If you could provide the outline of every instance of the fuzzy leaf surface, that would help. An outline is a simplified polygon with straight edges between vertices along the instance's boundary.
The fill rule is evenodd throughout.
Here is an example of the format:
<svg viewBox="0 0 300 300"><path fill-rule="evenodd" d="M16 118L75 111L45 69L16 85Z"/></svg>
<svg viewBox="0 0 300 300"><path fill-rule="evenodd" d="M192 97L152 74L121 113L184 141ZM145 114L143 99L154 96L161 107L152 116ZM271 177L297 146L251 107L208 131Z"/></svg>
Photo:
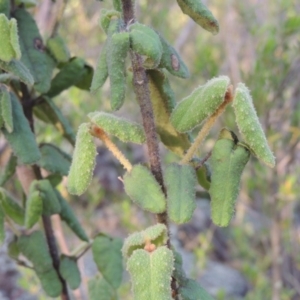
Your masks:
<svg viewBox="0 0 300 300"><path fill-rule="evenodd" d="M248 89L243 83L239 83L234 97L233 104L234 109L236 117L236 122L244 140L250 147L251 150L257 158L270 167L275 167L275 158L269 147L266 137L261 126L254 107L253 105L252 98Z"/></svg>
<svg viewBox="0 0 300 300"><path fill-rule="evenodd" d="M99 271L100 271L106 281L116 290L120 285L122 280L123 267L122 262L122 255L121 251L122 245L122 240L118 238L113 238L100 234L94 240L92 247L93 256Z"/></svg>
<svg viewBox="0 0 300 300"><path fill-rule="evenodd" d="M135 250L127 262L127 269L129 272L131 277L134 300L155 300L159 299L164 300L172 300L171 291L171 286L170 286L174 260L172 251L163 246L150 253L142 249Z"/></svg>
<svg viewBox="0 0 300 300"><path fill-rule="evenodd" d="M124 142L131 142L135 143L140 144L144 143L146 139L144 131L142 126L137 123L130 121L120 117L115 116L111 114L103 112L95 112L87 114L92 122L109 134L115 136L119 139Z"/></svg>
<svg viewBox="0 0 300 300"><path fill-rule="evenodd" d="M148 168L141 165L135 165L130 172L126 172L123 179L124 183L124 188L126 193L132 200L135 203L144 209L153 213L161 213L165 211L166 207L166 200L163 192L161 187L156 180Z"/></svg>
<svg viewBox="0 0 300 300"><path fill-rule="evenodd" d="M239 143L237 144L233 141L229 139L219 139L214 146L211 157L211 165L212 169L211 184L209 192L211 197L211 213L213 222L219 226L228 226L229 223L234 213L234 207L239 191L240 180L243 170L249 159L250 155L249 150Z"/></svg>
<svg viewBox="0 0 300 300"><path fill-rule="evenodd" d="M196 126L201 124L206 118L212 115L221 104L224 100L225 93L229 84L229 78L226 76L222 76L209 80L204 86L200 86L196 89L188 96L178 103L171 115L171 121L174 127L180 132L186 132L192 129Z"/></svg>
<svg viewBox="0 0 300 300"><path fill-rule="evenodd" d="M167 205L168 215L170 219L174 222L178 224L182 224L188 222L192 217L194 211L196 207L195 194L196 177L194 168L192 166L188 165L171 164L167 166L165 174L165 181L168 193L167 199L168 203Z"/></svg>
<svg viewBox="0 0 300 300"><path fill-rule="evenodd" d="M92 135L90 133L89 124L83 122L78 129L76 138L76 142L71 165L68 177L68 182L67 187L70 194L79 195L83 194L89 185L92 179L95 162L95 158L97 154L96 147L94 143Z"/></svg>
<svg viewBox="0 0 300 300"><path fill-rule="evenodd" d="M18 100L14 94L10 94L11 102L12 106L12 110L14 129L12 133L10 133L5 129L1 129L4 135L11 147L16 156L19 158L21 163L26 164L32 164L40 159L41 155L36 142L35 137L23 112L21 105Z"/></svg>

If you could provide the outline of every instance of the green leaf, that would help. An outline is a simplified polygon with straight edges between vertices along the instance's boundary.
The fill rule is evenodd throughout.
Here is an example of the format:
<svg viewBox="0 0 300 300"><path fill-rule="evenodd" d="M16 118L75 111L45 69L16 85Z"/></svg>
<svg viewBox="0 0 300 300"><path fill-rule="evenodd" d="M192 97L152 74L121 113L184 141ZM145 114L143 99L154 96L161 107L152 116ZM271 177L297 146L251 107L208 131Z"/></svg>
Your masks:
<svg viewBox="0 0 300 300"><path fill-rule="evenodd" d="M167 166L165 173L165 182L167 189L167 209L169 218L174 222L178 224L182 224L188 222L192 217L194 211L196 207L195 197L195 193L196 177L194 168L192 166L188 165L171 164Z"/></svg>
<svg viewBox="0 0 300 300"><path fill-rule="evenodd" d="M199 25L206 30L212 33L213 34L217 34L219 31L219 26L218 22L207 7L200 1L202 0L177 0L178 4L180 7L183 13L188 15Z"/></svg>
<svg viewBox="0 0 300 300"><path fill-rule="evenodd" d="M78 288L81 282L81 277L80 272L77 265L76 258L64 255L62 255L60 260L59 271L63 279L65 279L68 284L71 288L73 290Z"/></svg>
<svg viewBox="0 0 300 300"><path fill-rule="evenodd" d="M6 15L6 17L9 17L10 16L10 12L11 6L10 0L0 0L0 14L2 14L2 13Z"/></svg>
<svg viewBox="0 0 300 300"><path fill-rule="evenodd" d="M17 224L22 225L24 224L24 220L25 216L24 209L15 201L11 195L2 188L0 188L0 206L2 207L2 211Z"/></svg>
<svg viewBox="0 0 300 300"><path fill-rule="evenodd" d="M102 9L101 12L99 23L104 32L108 34L110 31L111 33L112 27L109 31L111 20L113 24L114 22L114 30L116 30L116 27L119 27L119 19L121 16L120 12L115 10L112 10Z"/></svg>
<svg viewBox="0 0 300 300"><path fill-rule="evenodd" d="M44 143L40 145L41 158L37 163L38 165L43 168L52 173L58 173L62 175L67 176L70 168L71 162L71 156L66 153L55 146L55 145L47 143Z"/></svg>
<svg viewBox="0 0 300 300"><path fill-rule="evenodd" d="M5 215L3 210L0 204L0 245L1 247L5 239L5 225L4 223L5 219Z"/></svg>
<svg viewBox="0 0 300 300"><path fill-rule="evenodd" d="M111 109L115 111L116 110L120 109L123 104L125 99L126 83L125 61L130 44L129 36L129 32L117 32L107 39L107 56L106 54L107 61L108 71L110 83L110 95Z"/></svg>
<svg viewBox="0 0 300 300"><path fill-rule="evenodd" d="M204 188L204 189L209 190L211 182L211 171L209 166L208 163L204 163L201 167L196 170L196 174L198 183ZM197 165L196 163L195 165Z"/></svg>
<svg viewBox="0 0 300 300"><path fill-rule="evenodd" d="M130 172L126 172L123 179L124 183L124 188L126 193L132 200L135 203L145 210L149 211L153 213L163 213L166 209L166 200L163 192L161 187L156 180L148 168L141 165L135 165Z"/></svg>
<svg viewBox="0 0 300 300"><path fill-rule="evenodd" d="M211 197L211 213L213 222L219 226L228 226L229 223L234 213L234 206L238 195L240 180L243 170L249 159L251 153L241 143L235 144L235 142L230 139L221 138L216 143L213 149L211 157L211 165L212 169L211 184L209 192Z"/></svg>
<svg viewBox="0 0 300 300"><path fill-rule="evenodd" d="M188 78L190 75L189 71L187 67L176 50L160 35L159 35L161 43L163 48L163 52L159 66L161 68L165 68L173 75L182 78Z"/></svg>
<svg viewBox="0 0 300 300"><path fill-rule="evenodd" d="M11 61L14 58L16 58L15 52L10 40L10 22L7 17L3 14L0 14L0 35L1 39L0 56L0 60L7 62Z"/></svg>
<svg viewBox="0 0 300 300"><path fill-rule="evenodd" d="M43 214L48 215L58 214L61 212L61 208L60 203L55 192L55 190L47 179L42 179L44 180L33 180L30 186L30 193L32 193L35 191L39 191L40 193L40 197L42 198L43 206Z"/></svg>
<svg viewBox="0 0 300 300"><path fill-rule="evenodd" d="M269 147L266 137L261 126L254 107L253 105L252 98L248 89L243 83L239 83L234 96L233 105L236 118L236 122L244 140L249 145L251 150L257 158L270 167L275 167L275 158Z"/></svg>
<svg viewBox="0 0 300 300"><path fill-rule="evenodd" d="M73 145L75 144L75 134L72 127L69 122L67 118L64 117L60 110L53 101L53 100L47 97L43 97L43 101L36 106L34 108L34 112L37 117L47 123L53 124L62 135Z"/></svg>
<svg viewBox="0 0 300 300"><path fill-rule="evenodd" d="M13 15L17 20L20 39L20 44L22 55L21 60L30 71L34 78L35 84L35 88L37 92L44 93L48 91L50 87L52 72L55 66L55 62L45 51L42 39L35 21L29 12L22 8L19 8L14 11Z"/></svg>
<svg viewBox="0 0 300 300"><path fill-rule="evenodd" d="M198 283L194 280L190 279L186 279L188 280L184 283L184 285L179 288L179 292L183 300L214 300L214 299L205 289L201 287L199 283Z"/></svg>
<svg viewBox="0 0 300 300"><path fill-rule="evenodd" d="M11 154L9 159L5 167L3 172L1 172L0 179L0 186L3 186L14 174L16 170L17 162L17 157L13 154Z"/></svg>
<svg viewBox="0 0 300 300"><path fill-rule="evenodd" d="M27 259L31 261L33 265L37 275L41 282L43 288L47 294L51 297L57 297L61 294L62 286L59 278L53 266L52 260L49 251L45 238L41 231L36 231L27 236L23 235L19 238L18 243L19 248L22 253Z"/></svg>
<svg viewBox="0 0 300 300"><path fill-rule="evenodd" d="M15 60L13 59L8 63L1 61L0 62L0 69L1 69L9 73L10 73L24 83L29 86L32 86L34 83L34 79L31 74L29 70L21 61Z"/></svg>
<svg viewBox="0 0 300 300"><path fill-rule="evenodd" d="M1 100L0 98L1 109L2 119L3 117L4 126L9 133L12 133L13 129L13 124L12 105L10 95L6 87L0 89L0 94Z"/></svg>
<svg viewBox="0 0 300 300"><path fill-rule="evenodd" d="M46 45L48 50L54 59L59 63L64 63L68 62L70 58L70 54L69 49L68 49L64 39L59 35L55 35L54 37L50 37L47 41Z"/></svg>
<svg viewBox="0 0 300 300"><path fill-rule="evenodd" d="M21 51L19 41L18 30L17 23L16 19L12 18L9 23L10 29L10 42L14 52L14 58L18 60L21 58Z"/></svg>
<svg viewBox="0 0 300 300"><path fill-rule="evenodd" d="M43 212L43 200L41 196L41 192L37 190L33 190L35 191L30 191L26 201L25 214L25 225L26 229L30 229L32 227L39 221L39 219Z"/></svg>
<svg viewBox="0 0 300 300"><path fill-rule="evenodd" d="M96 147L94 143L93 138L90 133L89 124L84 123L79 126L76 138L76 142L71 165L68 177L68 182L67 187L70 194L79 195L83 194L89 185L92 179L95 162L95 158L97 154Z"/></svg>
<svg viewBox="0 0 300 300"><path fill-rule="evenodd" d="M134 122L125 119L120 117L115 116L111 114L103 112L94 112L88 114L89 119L90 117L91 122L95 124L109 134L115 136L119 139L124 142L131 142L135 143L140 144L144 143L146 139L144 131L142 126Z"/></svg>
<svg viewBox="0 0 300 300"><path fill-rule="evenodd" d="M117 296L115 292L111 286L102 278L97 278L97 277L88 281L88 286L89 300L117 300Z"/></svg>
<svg viewBox="0 0 300 300"><path fill-rule="evenodd" d="M129 27L130 35L130 45L132 50L137 53L145 57L143 64L146 69L152 69L156 68L159 64L162 56L163 50L162 45L160 39L158 35L154 30L147 26L139 23L134 23Z"/></svg>
<svg viewBox="0 0 300 300"><path fill-rule="evenodd" d="M174 260L172 251L163 246L150 253L141 249L135 250L127 262L127 268L131 277L133 294L135 300L172 300L171 289L171 277L173 269L173 262Z"/></svg>
<svg viewBox="0 0 300 300"><path fill-rule="evenodd" d="M97 90L103 86L108 76L108 71L107 60L106 55L107 57L107 41L103 46L101 50L93 77L91 85L90 90L92 93L96 92Z"/></svg>
<svg viewBox="0 0 300 300"><path fill-rule="evenodd" d="M125 239L122 251L124 257L130 257L135 250L140 249L144 249L145 245L151 243L158 247L165 245L168 239L168 231L165 225L160 223L157 224L147 228L143 231L134 233L129 236L129 237Z"/></svg>
<svg viewBox="0 0 300 300"><path fill-rule="evenodd" d="M170 150L180 156L183 156L184 154L190 146L190 143L187 134L178 133L170 121L170 116L175 106L175 96L168 79L166 75L163 71L159 70L147 70L149 81L150 96L152 104L155 119L156 129L158 133L163 144Z"/></svg>
<svg viewBox="0 0 300 300"><path fill-rule="evenodd" d="M186 132L192 129L196 126L201 124L206 118L212 115L221 104L224 100L225 95L229 84L229 78L226 76L220 76L220 77L211 79L204 85L199 87L193 91L191 95L188 96L178 103L173 112L171 116L171 121L174 127L180 132Z"/></svg>
<svg viewBox="0 0 300 300"><path fill-rule="evenodd" d="M94 70L90 65L86 64L85 63L83 71L81 76L75 85L77 88L88 91L90 90L90 88L92 81L94 73Z"/></svg>
<svg viewBox="0 0 300 300"><path fill-rule="evenodd" d="M94 240L92 247L93 256L99 271L100 271L106 281L116 290L120 285L122 280L123 267L122 262L122 255L121 251L122 245L122 240L118 238L113 238L100 234Z"/></svg>
<svg viewBox="0 0 300 300"><path fill-rule="evenodd" d="M5 129L1 129L16 156L19 158L21 163L26 164L32 164L39 160L41 156L33 133L30 128L29 124L23 112L21 105L18 100L14 94L10 94L11 96L12 109L13 117L14 129L12 133L10 133Z"/></svg>
<svg viewBox="0 0 300 300"><path fill-rule="evenodd" d="M85 64L84 60L81 58L75 57L65 64L52 80L50 89L47 93L48 98L49 97L54 97L61 93L63 91L69 88L77 83L83 74L85 70L84 68Z"/></svg>
<svg viewBox="0 0 300 300"><path fill-rule="evenodd" d="M61 209L60 216L62 220L66 222L66 223L70 228L80 239L84 241L89 242L89 239L81 225L73 211L73 210L66 200L65 200L57 190L55 190L56 194L57 197L60 203Z"/></svg>

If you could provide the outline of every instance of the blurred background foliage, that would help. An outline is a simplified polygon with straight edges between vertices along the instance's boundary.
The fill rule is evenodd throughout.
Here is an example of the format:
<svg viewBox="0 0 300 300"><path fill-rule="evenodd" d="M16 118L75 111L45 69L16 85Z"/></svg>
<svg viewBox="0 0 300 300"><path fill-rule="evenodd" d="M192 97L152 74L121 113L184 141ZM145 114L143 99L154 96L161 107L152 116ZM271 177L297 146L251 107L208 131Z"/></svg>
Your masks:
<svg viewBox="0 0 300 300"><path fill-rule="evenodd" d="M161 32L179 51L190 70L192 76L186 80L169 77L178 101L212 77L227 74L234 85L241 81L250 88L259 117L278 162L274 169L268 169L254 159L248 164L242 178L242 185L236 209L236 215L229 228L223 229L216 228L210 221L207 194L199 188L198 206L192 222L172 229L173 242L183 255L186 270L218 299L285 300L300 299L300 95L300 2L295 0L222 0L205 1L220 22L220 32L215 37L203 30L181 12L176 1L140 0L137 4L137 19ZM141 229L154 222L153 218L132 205L122 191L122 185L118 178L125 172L99 142L97 162L93 184L81 198L68 197L63 184L60 189L72 203L83 225L91 235L101 231L117 236L125 237L129 232ZM98 25L101 8L112 8L111 1L79 0L58 0L54 3L50 0L42 0L32 11L45 38L51 33L57 15L64 9L59 31L69 46L72 55L84 58L94 67L106 36ZM109 111L109 82L95 95L73 88L60 94L55 100L76 130L79 125L87 120L87 113L96 110ZM232 111L229 107L211 133L201 151L204 157L211 149L220 129L225 126L238 134ZM56 143L72 154L72 148L52 127L37 121L37 137L39 141ZM73 295L77 299L87 299L87 281L97 271L88 252L79 262L83 281L81 288ZM128 71L128 87L125 105L117 114L140 120L140 116L131 85L132 76ZM66 253L77 247L80 242L69 235L68 229L56 222L55 229L61 251ZM19 269L22 274L19 285L41 299L46 300L29 270ZM133 162L147 161L141 146L126 145L119 143L120 147ZM125 275L120 299L131 299L128 279ZM174 160L174 156L161 147L163 163ZM5 163L5 146L1 140L1 163ZM14 180L7 183L11 189L20 190Z"/></svg>

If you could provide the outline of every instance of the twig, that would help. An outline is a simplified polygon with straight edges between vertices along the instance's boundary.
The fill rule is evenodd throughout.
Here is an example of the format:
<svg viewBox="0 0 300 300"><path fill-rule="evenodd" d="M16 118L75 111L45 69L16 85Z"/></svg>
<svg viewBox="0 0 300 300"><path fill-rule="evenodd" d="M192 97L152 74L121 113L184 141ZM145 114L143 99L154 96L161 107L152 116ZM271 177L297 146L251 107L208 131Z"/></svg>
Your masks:
<svg viewBox="0 0 300 300"><path fill-rule="evenodd" d="M201 161L200 163L196 165L195 169L197 170L201 168L204 164L210 157L212 153L212 150L210 150L207 154Z"/></svg>
<svg viewBox="0 0 300 300"><path fill-rule="evenodd" d="M130 172L132 168L132 164L129 161L119 149L111 140L107 134L99 127L98 126L93 124L90 131L92 135L100 139L115 157L123 166L128 172Z"/></svg>
<svg viewBox="0 0 300 300"><path fill-rule="evenodd" d="M188 150L187 152L180 162L182 164L186 164L192 159L194 154L198 149L201 144L204 140L207 135L217 119L225 110L228 103L229 104L233 99L232 86L231 84L228 88L224 98L224 101L214 113L208 119L201 129L196 138L194 142Z"/></svg>
<svg viewBox="0 0 300 300"><path fill-rule="evenodd" d="M151 101L147 75L143 66L143 60L141 56L131 50L130 54L133 73L133 78L134 90L139 104L142 117L144 130L146 135L146 142L148 150L150 168L152 173L161 187L165 195L167 194L164 184L162 171L159 150L159 145L156 130L152 105ZM130 0L122 0L123 17L126 29L129 24L135 23L135 14L133 5L134 1ZM168 237L167 244L168 248L171 248L169 227L168 220L168 216L166 212L157 215L157 221L166 225L168 232ZM172 278L171 283L172 292L176 292L176 281Z"/></svg>
<svg viewBox="0 0 300 300"><path fill-rule="evenodd" d="M59 255L51 222L50 216L42 215L42 219L50 255L52 259L53 265L59 277L62 284L62 288L61 297L62 300L69 300L70 298L68 293L66 281L61 277L59 270L59 264L60 260ZM31 129L34 134L34 121L33 116L32 105L26 105L26 102L31 102L31 97L25 84L21 83L22 97L22 104L25 115L30 125ZM37 180L40 180L44 177L42 177L40 168L36 165L32 165L32 169ZM26 185L30 184L30 181L20 180L22 184L26 182ZM25 192L29 190L29 186L23 187Z"/></svg>

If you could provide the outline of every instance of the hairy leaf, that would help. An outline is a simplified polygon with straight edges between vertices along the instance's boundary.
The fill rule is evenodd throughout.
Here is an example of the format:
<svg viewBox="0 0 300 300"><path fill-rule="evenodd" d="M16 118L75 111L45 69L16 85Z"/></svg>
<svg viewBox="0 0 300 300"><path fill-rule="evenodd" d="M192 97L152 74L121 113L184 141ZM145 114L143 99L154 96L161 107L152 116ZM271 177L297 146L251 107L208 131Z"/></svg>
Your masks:
<svg viewBox="0 0 300 300"><path fill-rule="evenodd" d="M32 262L37 275L41 282L43 288L47 294L51 297L57 297L61 294L62 286L60 281L58 275L54 269L52 261L45 238L41 231L36 231L28 235L23 235L19 238L18 243L19 248L23 255Z"/></svg>
<svg viewBox="0 0 300 300"><path fill-rule="evenodd" d="M180 156L184 154L190 146L189 138L186 134L178 133L170 121L170 116L175 106L175 96L168 79L166 75L163 71L159 70L147 70L149 81L150 96L153 108L154 115L155 119L156 129L159 135L161 140L166 147L173 152Z"/></svg>
<svg viewBox="0 0 300 300"><path fill-rule="evenodd" d="M156 68L159 64L163 53L163 48L160 39L158 35L154 30L147 26L139 23L134 23L129 27L130 35L130 45L133 51L145 57L143 64L146 69L152 69Z"/></svg>
<svg viewBox="0 0 300 300"><path fill-rule="evenodd" d="M18 28L20 37L20 44L22 55L21 60L30 71L34 78L36 91L43 93L47 92L50 87L52 72L55 66L55 62L45 51L42 38L40 34L37 26L35 21L29 12L28 12L23 8L19 8L14 11L13 15L16 19L18 24Z"/></svg>
<svg viewBox="0 0 300 300"><path fill-rule="evenodd" d="M111 286L104 278L99 278L97 277L92 279L88 282L89 300L117 300L118 298L115 291L114 290Z"/></svg>
<svg viewBox="0 0 300 300"><path fill-rule="evenodd" d="M44 180L34 180L31 184L30 189L30 193L32 193L36 190L40 192L40 197L42 198L43 204L43 214L48 215L58 214L61 212L61 208L60 203L55 192L55 190L47 179L42 179Z"/></svg>
<svg viewBox="0 0 300 300"><path fill-rule="evenodd" d="M98 60L91 84L90 91L93 93L103 86L108 76L108 69L106 55L107 57L107 43L105 43L102 48Z"/></svg>
<svg viewBox="0 0 300 300"><path fill-rule="evenodd" d="M162 56L161 59L159 66L160 68L164 68L169 71L172 75L182 78L187 78L190 76L189 71L187 67L176 50L160 35L159 36L163 50Z"/></svg>
<svg viewBox="0 0 300 300"><path fill-rule="evenodd" d="M29 70L22 62L14 59L8 63L1 61L0 62L0 69L1 69L11 74L16 77L21 81L26 84L26 85L31 86L34 84L34 79Z"/></svg>
<svg viewBox="0 0 300 300"><path fill-rule="evenodd" d="M209 192L211 197L211 209L212 219L215 224L219 226L228 226L229 223L234 213L234 206L238 195L240 180L242 172L250 157L250 152L240 143L236 144L230 139L221 138L216 143L213 149L211 157L211 165L212 169L211 184Z"/></svg>
<svg viewBox="0 0 300 300"><path fill-rule="evenodd" d="M79 286L81 282L81 277L80 272L77 265L76 258L64 255L62 255L60 260L59 271L63 279L65 279L68 284L72 290L77 289Z"/></svg>
<svg viewBox="0 0 300 300"><path fill-rule="evenodd" d="M142 249L135 250L127 262L127 268L130 274L133 288L134 300L155 300L159 299L164 300L172 300L171 289L171 277L173 269L173 262L174 260L172 251L163 246L150 253Z"/></svg>
<svg viewBox="0 0 300 300"><path fill-rule="evenodd" d="M123 179L124 181L124 188L126 193L132 200L135 203L144 209L153 213L163 213L166 209L166 200L163 192L161 187L156 180L148 168L141 165L135 165L130 172L126 172Z"/></svg>
<svg viewBox="0 0 300 300"><path fill-rule="evenodd" d="M0 14L5 14L6 17L9 17L10 13L11 5L10 0L0 0Z"/></svg>
<svg viewBox="0 0 300 300"><path fill-rule="evenodd" d="M89 185L91 181L95 164L95 158L97 154L96 147L93 141L93 138L90 133L89 124L83 122L78 129L76 138L76 142L71 165L68 177L68 182L67 187L70 194L79 195L83 194Z"/></svg>
<svg viewBox="0 0 300 300"><path fill-rule="evenodd" d="M129 39L129 32L117 32L107 39L107 56L106 54L107 61L108 71L110 83L110 98L111 106L112 110L116 110L120 109L124 102L125 96L126 86L126 82L125 61L130 44Z"/></svg>
<svg viewBox="0 0 300 300"><path fill-rule="evenodd" d="M195 193L196 177L194 168L192 166L188 165L171 164L167 166L165 174L165 181L168 193L167 194L167 209L169 218L174 222L178 224L182 224L188 222L192 217L194 211L196 207L195 197Z"/></svg>
<svg viewBox="0 0 300 300"><path fill-rule="evenodd" d="M113 115L108 113L102 112L93 112L88 114L88 116L92 122L101 128L107 133L111 135L115 136L124 142L131 142L140 144L144 143L146 139L144 131L142 126L134 122Z"/></svg>
<svg viewBox="0 0 300 300"><path fill-rule="evenodd" d="M253 105L252 98L248 89L243 83L239 83L237 88L233 102L233 105L236 117L236 122L241 133L245 141L249 146L254 155L269 167L275 167L275 158L269 147L267 140L261 126L254 107Z"/></svg>
<svg viewBox="0 0 300 300"><path fill-rule="evenodd" d="M28 230L29 229L35 225L38 221L43 212L43 200L41 196L41 192L37 190L35 190L30 192L28 196L26 201L25 216L25 226Z"/></svg>
<svg viewBox="0 0 300 300"><path fill-rule="evenodd" d="M21 105L18 100L14 94L10 94L11 96L13 118L14 128L13 132L9 133L6 129L1 129L16 156L20 159L21 163L26 164L32 164L39 160L41 156L36 142L35 137L31 130L28 122L23 112Z"/></svg>
<svg viewBox="0 0 300 300"><path fill-rule="evenodd" d="M94 240L92 247L93 256L99 271L100 271L106 281L115 289L116 289L120 286L122 279L123 268L122 263L122 255L121 251L122 245L122 240L118 238L113 238L100 234Z"/></svg>
<svg viewBox="0 0 300 300"><path fill-rule="evenodd" d="M12 133L13 129L13 123L12 106L10 97L10 93L8 91L6 87L0 89L0 98L1 111L2 119L3 117L4 126L9 133Z"/></svg>
<svg viewBox="0 0 300 300"><path fill-rule="evenodd" d="M52 144L46 143L44 143L40 145L41 158L37 163L38 165L43 168L50 172L54 173L58 173L62 175L67 176L70 168L71 160L71 156L66 153Z"/></svg>
<svg viewBox="0 0 300 300"><path fill-rule="evenodd" d="M217 34L219 30L219 26L218 22L207 7L200 1L202 0L177 0L178 4L180 7L183 13L188 15L199 25L206 30L212 33L213 34Z"/></svg>
<svg viewBox="0 0 300 300"><path fill-rule="evenodd" d="M12 18L9 23L10 35L10 42L14 52L14 58L18 60L21 58L21 51L19 42L18 29L16 19Z"/></svg>
<svg viewBox="0 0 300 300"><path fill-rule="evenodd" d="M50 37L47 41L46 45L48 50L54 59L59 63L64 63L68 62L70 58L70 54L69 49L68 49L64 39L59 35L55 35L54 37Z"/></svg>
<svg viewBox="0 0 300 300"><path fill-rule="evenodd" d="M214 113L224 100L225 93L229 84L229 78L226 76L219 76L221 77L210 79L205 85L201 86L196 89L188 96L178 103L173 112L171 116L171 121L175 128L180 132L184 132L188 131L192 129L196 126L201 124L205 119Z"/></svg>
<svg viewBox="0 0 300 300"><path fill-rule="evenodd" d="M77 57L72 59L61 68L60 72L58 72L51 82L51 86L49 91L47 92L47 96L50 97L54 97L61 93L63 91L69 88L77 83L80 79L84 72L84 68L85 62L82 58L77 58Z"/></svg>
<svg viewBox="0 0 300 300"><path fill-rule="evenodd" d="M3 14L0 14L0 38L1 43L0 52L0 60L7 62L11 61L14 58L16 58L15 52L10 40L10 22L8 18Z"/></svg>
<svg viewBox="0 0 300 300"><path fill-rule="evenodd" d="M0 186L3 186L7 181L8 180L13 176L16 170L17 162L17 157L12 153L3 171L0 176Z"/></svg>
<svg viewBox="0 0 300 300"><path fill-rule="evenodd" d="M165 225L160 223L157 224L147 228L143 231L134 233L129 236L129 237L125 239L122 251L124 257L130 257L135 250L139 249L143 249L146 244L150 242L156 246L157 247L159 247L165 245L168 239L168 231Z"/></svg>
<svg viewBox="0 0 300 300"><path fill-rule="evenodd" d="M80 223L77 218L72 208L68 203L61 195L57 190L55 190L56 194L57 197L60 203L61 209L60 216L62 220L66 222L66 223L70 228L80 239L84 241L89 242L89 239Z"/></svg>
<svg viewBox="0 0 300 300"><path fill-rule="evenodd" d="M1 206L4 213L17 224L22 225L24 224L24 220L25 216L24 209L18 204L16 200L14 200L12 196L2 188L0 188L0 206Z"/></svg>

